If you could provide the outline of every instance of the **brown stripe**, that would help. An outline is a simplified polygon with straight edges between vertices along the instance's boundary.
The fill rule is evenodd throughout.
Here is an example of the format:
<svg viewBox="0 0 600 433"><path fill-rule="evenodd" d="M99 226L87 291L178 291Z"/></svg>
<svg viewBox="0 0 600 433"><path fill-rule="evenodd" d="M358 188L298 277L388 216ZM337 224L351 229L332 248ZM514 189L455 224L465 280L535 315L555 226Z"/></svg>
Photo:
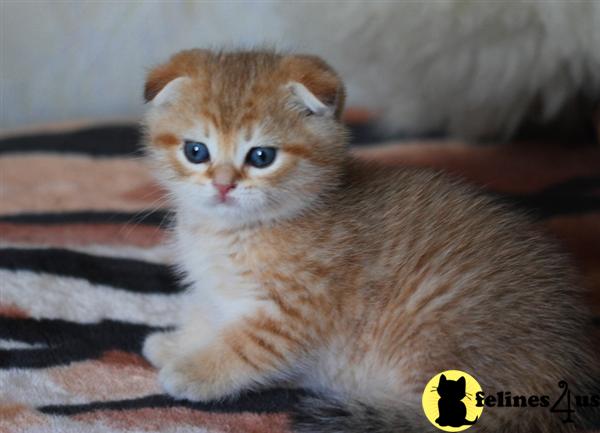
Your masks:
<svg viewBox="0 0 600 433"><path fill-rule="evenodd" d="M18 319L24 319L29 318L29 314L24 310L14 305L10 304L0 304L0 316L9 318Z"/></svg>
<svg viewBox="0 0 600 433"><path fill-rule="evenodd" d="M13 403L3 401L5 402L0 402L0 432L24 432L33 427L34 427L39 431L50 431L50 418L34 410L34 409L18 403Z"/></svg>
<svg viewBox="0 0 600 433"><path fill-rule="evenodd" d="M566 181L574 177L598 175L600 164L600 149L596 147L576 149L564 149L542 145L529 145L525 143L517 143L510 145L480 147L445 141L447 142L420 142L385 145L354 149L353 153L363 159L393 166L433 167L455 173L475 183L499 192L514 193L529 193L538 191L550 185Z"/></svg>
<svg viewBox="0 0 600 433"><path fill-rule="evenodd" d="M375 115L372 111L365 108L357 107L350 107L346 109L342 115L342 120L346 123L352 125L367 124L375 118Z"/></svg>
<svg viewBox="0 0 600 433"><path fill-rule="evenodd" d="M20 212L36 212L90 210L99 210L140 211L152 207L157 199L162 197L151 176L149 171L141 160L121 159L97 159L79 156L35 155L7 156L0 158L0 173L2 173L3 195L0 205L0 213L9 214Z"/></svg>
<svg viewBox="0 0 600 433"><path fill-rule="evenodd" d="M211 413L182 408L146 408L133 410L115 410L97 411L74 416L73 419L90 423L101 423L120 431L140 430L157 431L168 430L178 426L192 430L202 428L208 429L212 432L267 433L291 433L287 416L283 414L267 414L261 415L250 413L233 414Z"/></svg>
<svg viewBox="0 0 600 433"><path fill-rule="evenodd" d="M165 203L165 199L167 192L154 182L150 182L140 185L140 186L126 191L119 196L123 199L137 201L142 201L146 203ZM150 208L155 208L158 206L151 205Z"/></svg>
<svg viewBox="0 0 600 433"><path fill-rule="evenodd" d="M83 224L45 225L0 223L0 230L3 242L43 244L55 246L84 245L96 244L101 245L127 245L143 247L152 247L163 243L166 235L165 231L157 227L141 225L135 223L127 224Z"/></svg>
<svg viewBox="0 0 600 433"><path fill-rule="evenodd" d="M118 350L112 350L104 353L102 357L98 359L101 363L117 366L134 366L150 370L153 370L153 368L144 358L139 355Z"/></svg>
<svg viewBox="0 0 600 433"><path fill-rule="evenodd" d="M135 123L139 123L140 119L136 117L120 117L99 121L96 119L70 120L66 121L46 123L8 129L4 128L0 131L0 138L9 138L21 136L27 136L43 134L53 134L68 133L87 128L99 128L105 126L113 127L116 126L130 126Z"/></svg>
<svg viewBox="0 0 600 433"><path fill-rule="evenodd" d="M126 358L122 355L110 353L99 359L71 363L67 366L62 366L49 368L45 371L48 383L63 390L67 395L75 395L90 401L105 401L134 398L161 393L162 391L158 383L156 370L150 367L143 361L135 357Z"/></svg>

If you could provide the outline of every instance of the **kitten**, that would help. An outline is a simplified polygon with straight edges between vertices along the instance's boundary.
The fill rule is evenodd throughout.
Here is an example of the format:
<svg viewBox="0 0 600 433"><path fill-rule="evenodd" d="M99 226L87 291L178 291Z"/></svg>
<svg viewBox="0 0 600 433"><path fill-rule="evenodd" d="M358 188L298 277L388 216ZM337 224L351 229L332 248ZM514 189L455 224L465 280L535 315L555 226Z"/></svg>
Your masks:
<svg viewBox="0 0 600 433"><path fill-rule="evenodd" d="M299 405L294 427L302 432L412 432L437 431L422 413L421 396L427 381L438 372L454 368L472 373L488 394L507 389L518 395L555 393L558 380L566 380L584 394L593 377L593 361L583 337L588 320L575 275L555 246L536 232L528 219L509 210L470 187L428 170L403 168L394 170L361 164L346 153L347 133L340 121L345 92L339 76L320 58L258 51L230 53L192 50L181 52L149 73L144 94L150 106L145 119L147 146L157 176L170 192L177 216L172 238L176 259L191 289L177 330L150 336L144 344L144 355L160 369L159 378L166 392L178 398L205 401L233 396L245 390L291 382L317 393ZM477 423L479 431L542 432L572 431L573 427L543 410L487 409Z"/></svg>

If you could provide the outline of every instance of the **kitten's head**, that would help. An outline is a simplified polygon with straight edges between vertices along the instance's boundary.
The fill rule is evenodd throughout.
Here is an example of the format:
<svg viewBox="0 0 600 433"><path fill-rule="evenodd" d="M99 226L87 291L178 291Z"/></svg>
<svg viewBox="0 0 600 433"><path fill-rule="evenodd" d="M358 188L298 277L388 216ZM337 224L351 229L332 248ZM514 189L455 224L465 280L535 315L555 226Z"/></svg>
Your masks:
<svg viewBox="0 0 600 433"><path fill-rule="evenodd" d="M453 400L461 400L465 397L466 393L466 381L464 377L461 377L457 380L449 380L442 373L437 387L437 391L440 397Z"/></svg>
<svg viewBox="0 0 600 433"><path fill-rule="evenodd" d="M317 57L302 55L281 55L270 52L238 52L226 53L203 50L190 50L179 53L149 73L145 88L145 97L150 106L145 117L146 141L158 175L170 191L180 212L227 226L259 223L294 216L318 204L320 198L338 183L341 165L345 156L346 132L339 119L344 103L344 88L338 76L327 64Z"/></svg>

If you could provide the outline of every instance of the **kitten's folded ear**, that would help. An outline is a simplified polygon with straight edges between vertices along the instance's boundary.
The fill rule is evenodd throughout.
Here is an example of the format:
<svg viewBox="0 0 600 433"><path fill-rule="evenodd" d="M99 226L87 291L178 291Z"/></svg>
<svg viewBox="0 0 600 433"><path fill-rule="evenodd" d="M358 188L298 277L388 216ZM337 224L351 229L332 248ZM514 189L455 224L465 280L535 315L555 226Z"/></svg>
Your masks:
<svg viewBox="0 0 600 433"><path fill-rule="evenodd" d="M345 90L342 81L336 72L324 61L318 57L309 55L291 55L283 58L281 66L289 81L288 87L304 106L316 115L331 115L339 119L344 108L345 96Z"/></svg>
<svg viewBox="0 0 600 433"><path fill-rule="evenodd" d="M144 91L144 98L146 103L152 101L159 104L167 100L169 95L171 95L183 80L174 81L179 78L190 77L198 74L206 58L209 54L209 51L201 49L193 49L179 52L171 57L167 62L153 68L149 73L146 80Z"/></svg>

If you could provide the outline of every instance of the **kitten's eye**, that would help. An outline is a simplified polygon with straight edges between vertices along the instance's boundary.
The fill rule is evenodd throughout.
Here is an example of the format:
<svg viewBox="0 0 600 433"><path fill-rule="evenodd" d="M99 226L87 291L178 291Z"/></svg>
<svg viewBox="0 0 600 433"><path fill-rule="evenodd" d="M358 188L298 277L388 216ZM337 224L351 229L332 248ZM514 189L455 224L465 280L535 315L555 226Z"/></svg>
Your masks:
<svg viewBox="0 0 600 433"><path fill-rule="evenodd" d="M185 140L184 145L184 153L187 159L192 163L197 164L202 163L208 161L210 157L208 149L204 143Z"/></svg>
<svg viewBox="0 0 600 433"><path fill-rule="evenodd" d="M255 167L260 168L264 168L272 164L276 156L277 149L272 147L256 147L249 150L246 159L246 163Z"/></svg>

